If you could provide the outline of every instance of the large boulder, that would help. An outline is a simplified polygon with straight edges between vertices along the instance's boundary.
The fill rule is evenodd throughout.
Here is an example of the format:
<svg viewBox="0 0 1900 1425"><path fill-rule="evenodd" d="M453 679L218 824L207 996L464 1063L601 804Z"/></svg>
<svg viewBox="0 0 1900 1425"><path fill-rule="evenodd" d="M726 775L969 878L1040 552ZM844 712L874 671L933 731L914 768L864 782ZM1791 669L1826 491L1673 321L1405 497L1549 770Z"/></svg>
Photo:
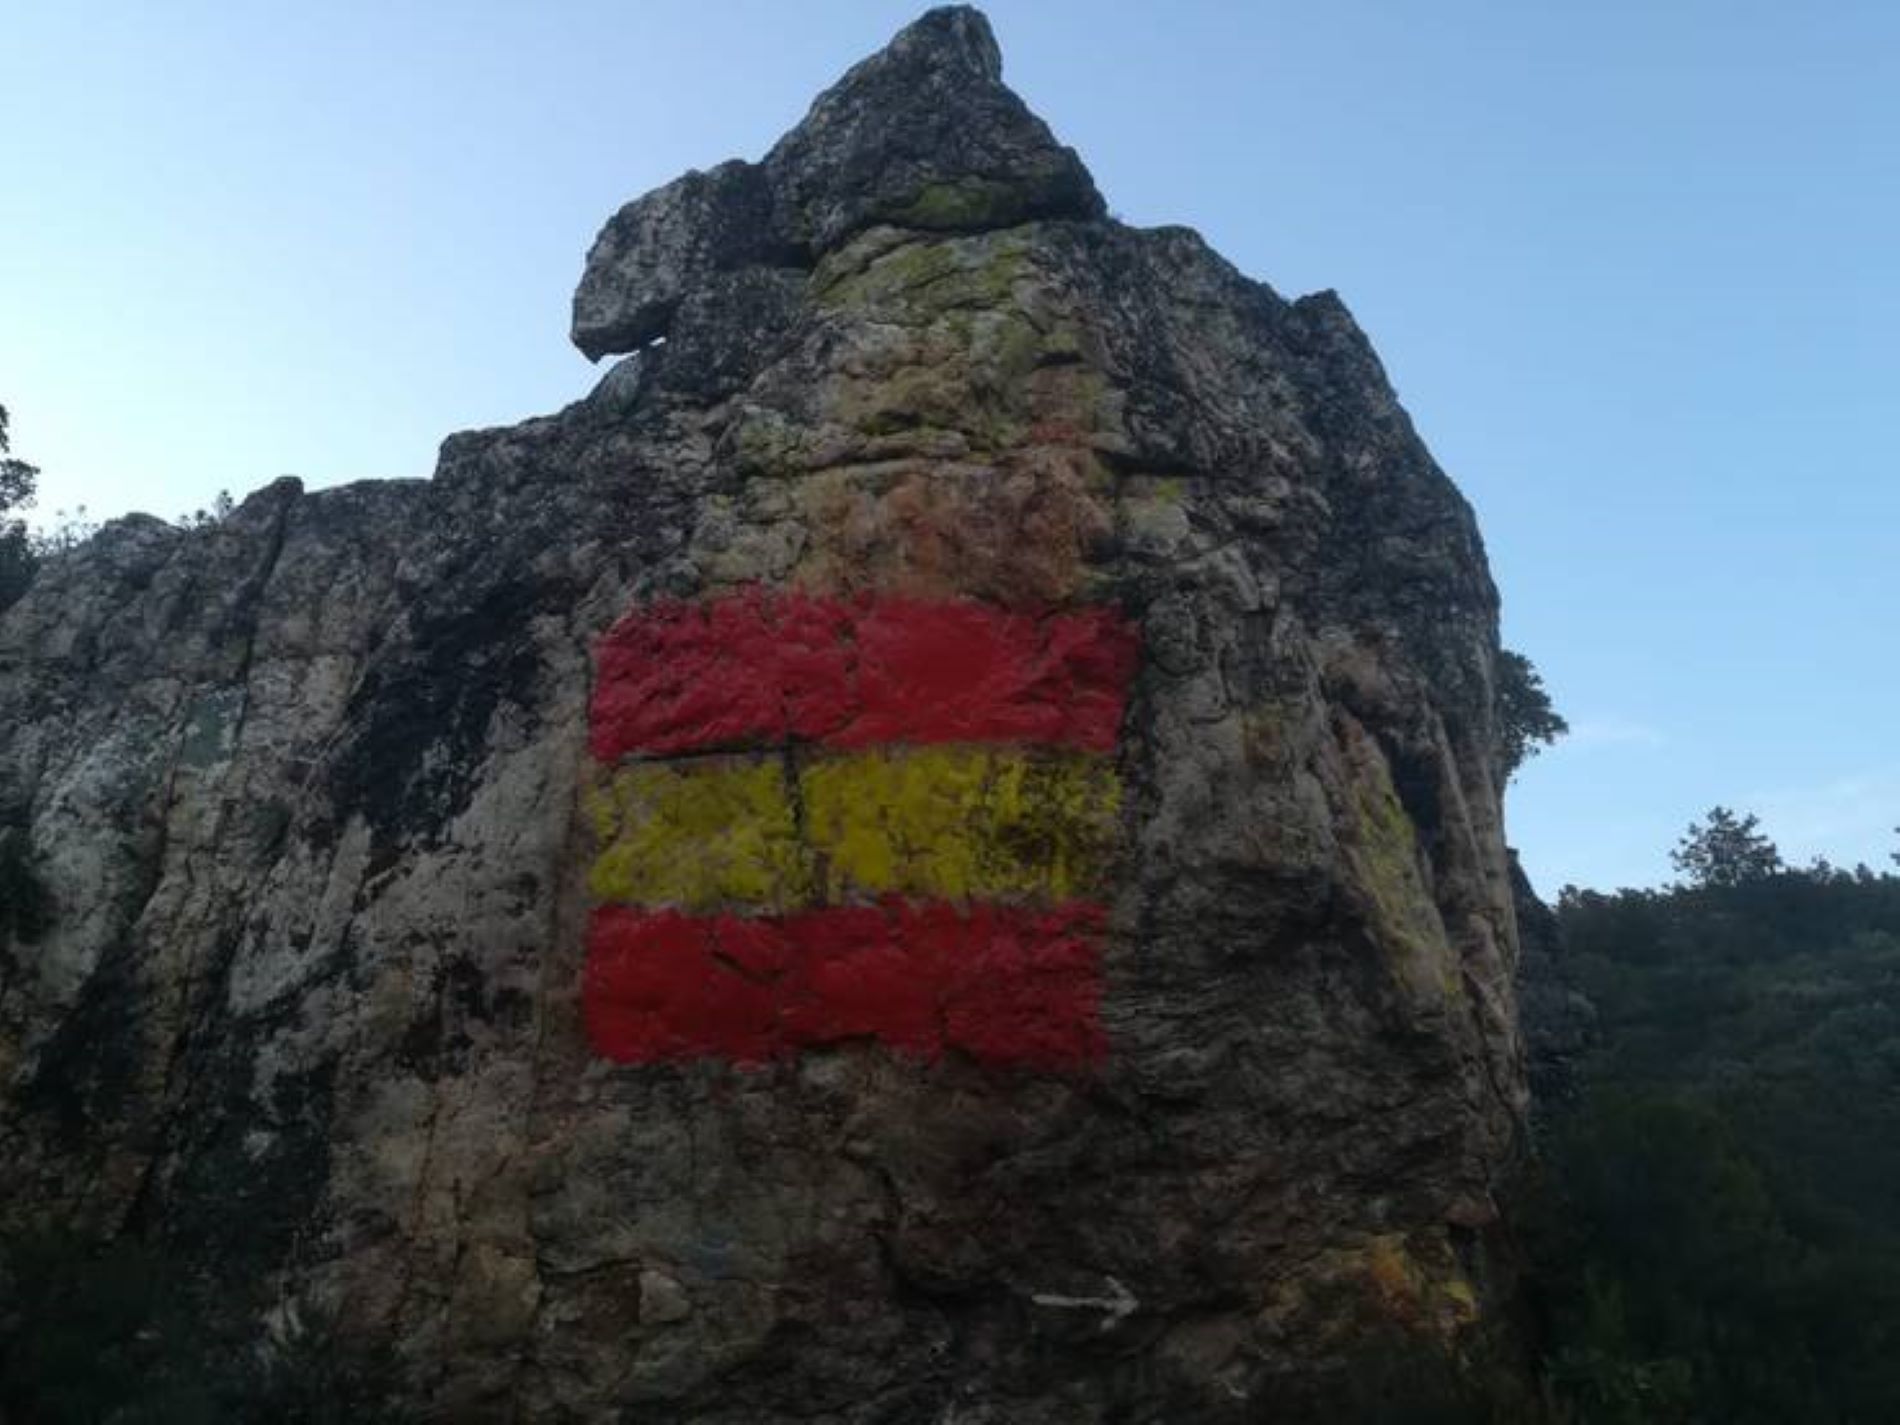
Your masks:
<svg viewBox="0 0 1900 1425"><path fill-rule="evenodd" d="M981 16L935 10L849 74L763 162L691 175L624 209L593 249L576 300L575 338L589 353L636 352L559 415L449 438L433 481L262 491L207 529L127 521L49 565L0 622L0 867L51 919L0 918L0 1231L6 1242L135 1251L168 1285L163 1297L162 1363L252 1402L319 1367L433 1419L1040 1422L1350 1418L1356 1402L1459 1386L1502 1329L1496 1187L1521 1135L1524 1099L1493 690L1497 603L1471 512L1425 450L1346 308L1331 293L1287 301L1180 229L1136 230L1107 219L1084 169L1006 89ZM215 1376L262 1351L268 1381ZM44 1324L0 1310L0 1334Z"/></svg>

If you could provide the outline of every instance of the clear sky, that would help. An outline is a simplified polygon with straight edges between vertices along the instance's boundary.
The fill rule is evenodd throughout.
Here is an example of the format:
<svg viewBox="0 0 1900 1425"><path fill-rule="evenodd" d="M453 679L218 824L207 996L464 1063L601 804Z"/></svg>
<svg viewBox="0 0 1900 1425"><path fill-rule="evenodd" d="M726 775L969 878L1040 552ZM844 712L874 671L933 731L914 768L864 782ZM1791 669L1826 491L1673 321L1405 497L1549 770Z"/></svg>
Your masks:
<svg viewBox="0 0 1900 1425"><path fill-rule="evenodd" d="M1900 471L1900 6L1887 1L1621 0L1125 4L1000 0L990 6L1011 82L1087 159L1112 208L1130 223L1194 225L1240 267L1288 295L1334 286L1366 326L1423 435L1478 509L1505 604L1505 636L1538 664L1576 732L1522 773L1509 806L1511 832L1540 887L1657 883L1682 827L1717 802L1756 812L1790 857L1881 864L1900 843ZM43 466L41 512L85 504L95 518L141 509L171 516L290 472L313 484L428 472L445 433L554 409L588 390L596 374L565 340L568 303L587 244L615 206L690 167L763 152L826 83L917 12L914 4L642 0L638 3L46 3L11 10L0 58L0 401L12 410L15 452Z"/></svg>

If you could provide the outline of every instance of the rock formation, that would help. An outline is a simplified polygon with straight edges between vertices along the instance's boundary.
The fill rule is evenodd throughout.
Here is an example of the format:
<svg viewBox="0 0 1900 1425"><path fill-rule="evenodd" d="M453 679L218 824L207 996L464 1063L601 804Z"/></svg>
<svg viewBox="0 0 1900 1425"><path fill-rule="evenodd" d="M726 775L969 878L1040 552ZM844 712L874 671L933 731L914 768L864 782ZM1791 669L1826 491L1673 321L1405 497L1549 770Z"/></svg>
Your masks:
<svg viewBox="0 0 1900 1425"><path fill-rule="evenodd" d="M614 215L586 260L572 334L589 356L621 355L590 396L552 417L448 438L434 479L310 491L280 480L203 530L132 517L51 564L0 621L0 879L47 914L0 916L0 1232L145 1244L229 1340L381 1351L391 1405L453 1421L1242 1421L1363 1390L1369 1361L1473 1361L1497 1322L1496 1186L1522 1129L1514 928L1492 701L1496 600L1471 512L1422 446L1346 308L1329 292L1287 302L1178 228L1136 230L1109 219L1082 163L1008 90L984 19L962 8L931 11L832 88L764 159L690 174Z"/></svg>
<svg viewBox="0 0 1900 1425"><path fill-rule="evenodd" d="M1539 897L1514 852L1511 863L1520 950L1517 977L1520 1028L1530 1100L1532 1138L1540 1148L1555 1119L1576 1105L1583 1062L1597 1036L1597 1008L1583 991L1575 965L1569 959L1556 912Z"/></svg>

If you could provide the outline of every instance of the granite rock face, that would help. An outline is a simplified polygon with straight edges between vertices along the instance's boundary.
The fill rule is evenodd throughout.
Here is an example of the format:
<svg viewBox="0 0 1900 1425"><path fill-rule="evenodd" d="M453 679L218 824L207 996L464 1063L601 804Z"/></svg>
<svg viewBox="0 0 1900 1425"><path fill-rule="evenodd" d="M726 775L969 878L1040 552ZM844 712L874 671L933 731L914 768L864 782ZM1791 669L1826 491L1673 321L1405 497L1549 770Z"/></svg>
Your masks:
<svg viewBox="0 0 1900 1425"><path fill-rule="evenodd" d="M180 1263L238 1341L313 1322L393 1350L392 1392L424 1419L577 1421L1243 1421L1350 1399L1370 1359L1473 1360L1495 1328L1494 1196L1523 1129L1514 918L1493 712L1496 600L1471 512L1422 446L1346 308L1331 293L1286 301L1180 230L1110 222L1082 165L1001 84L996 43L975 11L935 10L847 75L764 160L691 175L621 210L594 245L575 300L574 339L588 354L626 353L588 398L549 418L449 438L434 478L309 492L280 481L205 530L131 518L50 565L0 621L0 818L52 912L47 926L9 928L0 961L0 1234L135 1238ZM925 902L963 937L900 1026L926 952L896 932ZM900 652L943 696L878 724ZM976 673L947 679L918 632L936 618ZM1064 691L1089 683L1113 718L1065 722ZM867 951L783 926L885 926ZM746 963L731 925L780 938ZM811 712L846 679L857 711Z"/></svg>
<svg viewBox="0 0 1900 1425"><path fill-rule="evenodd" d="M756 165L734 160L705 173L694 172L627 205L605 226L587 262L574 304L573 340L591 358L634 350L666 332L682 300L720 275L755 267L805 268L853 234L881 222L914 231L982 231L1040 219L1103 217L1105 207L1085 167L1001 81L1001 56L987 23L971 8L933 9L819 98L806 118Z"/></svg>
<svg viewBox="0 0 1900 1425"><path fill-rule="evenodd" d="M1568 959L1557 914L1537 894L1513 852L1511 864L1520 946L1517 993L1527 1081L1530 1088L1533 1138L1542 1139L1555 1117L1572 1106L1577 1096L1582 1063L1597 1036L1597 1009L1582 989L1575 966Z"/></svg>

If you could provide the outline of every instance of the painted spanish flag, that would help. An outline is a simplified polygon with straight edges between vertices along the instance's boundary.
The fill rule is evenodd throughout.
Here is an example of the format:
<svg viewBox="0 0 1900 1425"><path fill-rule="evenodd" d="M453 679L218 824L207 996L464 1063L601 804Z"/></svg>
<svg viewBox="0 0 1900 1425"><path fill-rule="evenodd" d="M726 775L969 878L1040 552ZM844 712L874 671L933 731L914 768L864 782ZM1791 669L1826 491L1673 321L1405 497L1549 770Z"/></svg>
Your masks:
<svg viewBox="0 0 1900 1425"><path fill-rule="evenodd" d="M966 602L830 598L752 589L712 601L663 603L630 613L601 642L590 729L597 767L586 798L597 846L583 1010L596 1051L625 1063L716 1056L752 1063L843 1040L868 1039L930 1058L953 1049L985 1062L1051 1069L1083 1066L1100 1057L1100 891L1113 841L1121 790L1110 758L1138 652L1134 629L1110 609L1036 615Z"/></svg>

